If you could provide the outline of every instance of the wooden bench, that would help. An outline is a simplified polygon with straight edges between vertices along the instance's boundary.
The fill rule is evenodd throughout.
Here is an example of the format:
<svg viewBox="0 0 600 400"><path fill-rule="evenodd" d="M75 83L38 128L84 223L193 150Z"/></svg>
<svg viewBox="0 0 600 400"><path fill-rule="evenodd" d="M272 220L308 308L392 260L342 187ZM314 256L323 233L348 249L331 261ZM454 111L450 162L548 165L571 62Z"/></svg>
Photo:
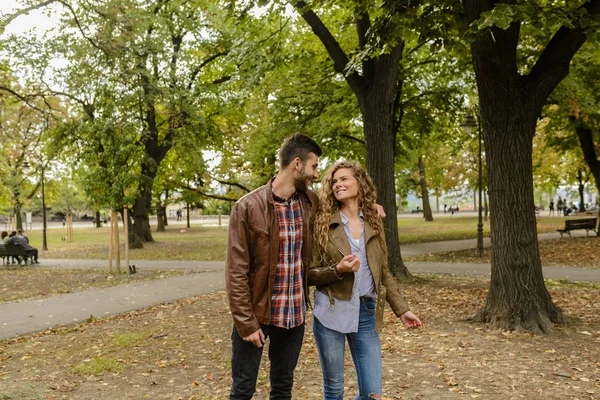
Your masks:
<svg viewBox="0 0 600 400"><path fill-rule="evenodd" d="M570 231L575 230L581 229L585 229L588 236L590 230L596 232L597 218L582 218L584 219L579 219L565 220L565 229L560 229L556 230L561 234L561 239L563 236L563 234L568 233L570 237L571 235Z"/></svg>
<svg viewBox="0 0 600 400"><path fill-rule="evenodd" d="M418 213L423 213L423 210L419 209L414 209L416 210L411 210L412 215L413 214Z"/></svg>
<svg viewBox="0 0 600 400"><path fill-rule="evenodd" d="M8 260L8 257L13 256L17 258L19 265L21 264L21 261L25 261L26 264L29 258L33 264L33 259L27 253L24 247L20 244L0 244L0 256L3 260L3 264L6 264Z"/></svg>

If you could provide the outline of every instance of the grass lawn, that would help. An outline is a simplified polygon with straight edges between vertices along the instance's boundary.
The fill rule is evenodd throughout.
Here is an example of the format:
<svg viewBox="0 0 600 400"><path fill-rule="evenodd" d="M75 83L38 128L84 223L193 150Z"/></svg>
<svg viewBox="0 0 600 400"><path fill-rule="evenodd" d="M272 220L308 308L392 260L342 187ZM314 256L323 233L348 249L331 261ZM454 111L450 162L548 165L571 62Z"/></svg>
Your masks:
<svg viewBox="0 0 600 400"><path fill-rule="evenodd" d="M402 286L414 312L425 322L422 329L407 331L387 309L381 338L383 358L383 386L385 399L588 399L597 399L600 393L600 325L597 318L600 293L596 288L555 286L549 289L553 299L568 317L566 326L556 326L552 336L502 332L468 321L485 302L489 282L469 279L433 279ZM230 386L231 322L224 291L100 319L38 334L0 342L0 399L167 399L206 400L227 398ZM295 376L293 399L322 399L322 378L312 330L312 318L309 312L304 343ZM353 398L357 393L357 382L349 353L346 357L345 398ZM265 349L257 386L256 399L268 399L269 383Z"/></svg>
<svg viewBox="0 0 600 400"><path fill-rule="evenodd" d="M167 260L205 260L209 261L224 260L227 240L227 228L193 226L186 229L186 233L180 233L182 226L168 226L166 232L153 232L153 236L157 243L146 243L144 249L130 250L130 259ZM431 222L426 222L422 219L399 219L399 229L401 243L407 244L411 243L476 238L477 217L469 217L455 216L451 218L438 218ZM48 230L48 251L40 252L40 258L55 259L59 258L82 259L107 259L108 253L109 232L107 227L101 228L79 228L74 230L74 242L70 243L61 241L64 231L54 229ZM564 220L560 218L539 217L538 222L538 233L553 232L564 224ZM41 249L41 231L36 230L28 233L33 246ZM489 221L484 224L484 234L489 236ZM123 243L123 231L120 236Z"/></svg>

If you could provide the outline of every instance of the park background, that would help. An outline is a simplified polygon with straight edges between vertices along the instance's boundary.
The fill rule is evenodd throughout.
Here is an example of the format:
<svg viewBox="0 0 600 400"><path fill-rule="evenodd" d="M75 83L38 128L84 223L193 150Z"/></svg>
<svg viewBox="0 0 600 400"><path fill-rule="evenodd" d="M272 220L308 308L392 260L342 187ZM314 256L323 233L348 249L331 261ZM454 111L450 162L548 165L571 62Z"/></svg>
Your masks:
<svg viewBox="0 0 600 400"><path fill-rule="evenodd" d="M389 314L384 341L387 393L396 398L468 397L503 398L526 396L596 398L599 390L597 283L544 279L544 267L598 269L596 236L559 239L567 219L596 218L600 165L598 161L598 50L600 2L492 1L407 2L375 1L137 1L30 0L3 3L0 43L0 208L6 228L27 228L27 213L33 214L29 239L41 252L42 267L3 267L1 300L6 303L173 278L200 271L167 268L169 261L224 261L226 216L235 200L269 180L277 171L277 149L284 137L299 130L322 144L321 170L340 158L356 159L365 165L377 185L379 200L389 214L385 221L391 268L427 327L421 333L406 332ZM108 318L91 315L86 323L9 340L0 345L0 377L6 388L3 398L92 398L100 392L122 398L143 396L224 398L227 388L228 331L231 326L222 291ZM165 260L165 269L141 268L139 274L119 274L107 269L110 210L118 210L122 240L125 209L131 260ZM410 273L414 262L475 263L490 265L491 273L474 276ZM297 396L318 396L316 359L308 333L305 363L299 369ZM95 269L51 268L53 259L97 260ZM403 247L438 241L441 250L403 258ZM547 209L560 196L575 205L569 217ZM477 249L445 249L447 241L478 238ZM72 238L65 230L69 216L75 220ZM460 207L458 213L443 213L444 205ZM483 251L482 238L491 236L492 245ZM264 394L269 381L264 376L259 385ZM59 351L73 345L72 354Z"/></svg>

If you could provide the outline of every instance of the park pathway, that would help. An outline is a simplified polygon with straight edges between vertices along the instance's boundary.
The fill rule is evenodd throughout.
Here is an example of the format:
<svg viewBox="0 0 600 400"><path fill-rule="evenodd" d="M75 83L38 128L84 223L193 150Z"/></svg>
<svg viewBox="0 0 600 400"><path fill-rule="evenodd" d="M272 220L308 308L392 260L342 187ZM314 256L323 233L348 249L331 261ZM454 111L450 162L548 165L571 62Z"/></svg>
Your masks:
<svg viewBox="0 0 600 400"><path fill-rule="evenodd" d="M92 315L96 318L113 315L154 305L218 291L224 289L224 261L172 261L136 260L129 263L136 265L136 269L173 269L193 271L195 273L161 279L139 282L107 288L92 289L46 298L36 298L0 304L0 339L10 338L42 331L54 327L84 321ZM412 273L450 274L460 276L490 276L490 264L446 263L410 262L406 264ZM475 248L476 241L472 239L403 245L402 252L404 257L414 256L426 253ZM592 269L544 267L544 277L550 279L589 282L600 282L600 271ZM99 268L107 268L107 260L43 260L41 266L45 268L76 268L80 269ZM557 238L559 234L541 234L540 240ZM485 245L489 245L488 238Z"/></svg>

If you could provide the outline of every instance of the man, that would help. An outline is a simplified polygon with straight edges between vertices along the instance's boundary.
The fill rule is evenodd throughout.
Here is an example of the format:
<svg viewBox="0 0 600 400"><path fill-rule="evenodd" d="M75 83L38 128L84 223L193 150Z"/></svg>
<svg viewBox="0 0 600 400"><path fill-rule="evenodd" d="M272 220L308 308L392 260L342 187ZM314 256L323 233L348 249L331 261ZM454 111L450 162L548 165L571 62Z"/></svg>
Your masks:
<svg viewBox="0 0 600 400"><path fill-rule="evenodd" d="M23 229L18 229L17 234L11 237L7 240L6 244L19 244L23 246L28 256L32 257L34 263L39 264L38 257L38 249L32 247L29 243L29 239L23 235Z"/></svg>
<svg viewBox="0 0 600 400"><path fill-rule="evenodd" d="M286 138L279 151L280 171L270 182L240 199L233 207L230 218L226 267L226 282L229 304L234 321L232 336L232 384L230 399L251 399L255 391L263 344L268 337L270 341L269 351L271 390L270 399L291 399L293 373L297 363L304 335L304 323L308 293L306 274L310 255L312 234L310 228L318 203L318 196L308 188L312 181L318 178L317 169L321 148L311 139L299 133Z"/></svg>

